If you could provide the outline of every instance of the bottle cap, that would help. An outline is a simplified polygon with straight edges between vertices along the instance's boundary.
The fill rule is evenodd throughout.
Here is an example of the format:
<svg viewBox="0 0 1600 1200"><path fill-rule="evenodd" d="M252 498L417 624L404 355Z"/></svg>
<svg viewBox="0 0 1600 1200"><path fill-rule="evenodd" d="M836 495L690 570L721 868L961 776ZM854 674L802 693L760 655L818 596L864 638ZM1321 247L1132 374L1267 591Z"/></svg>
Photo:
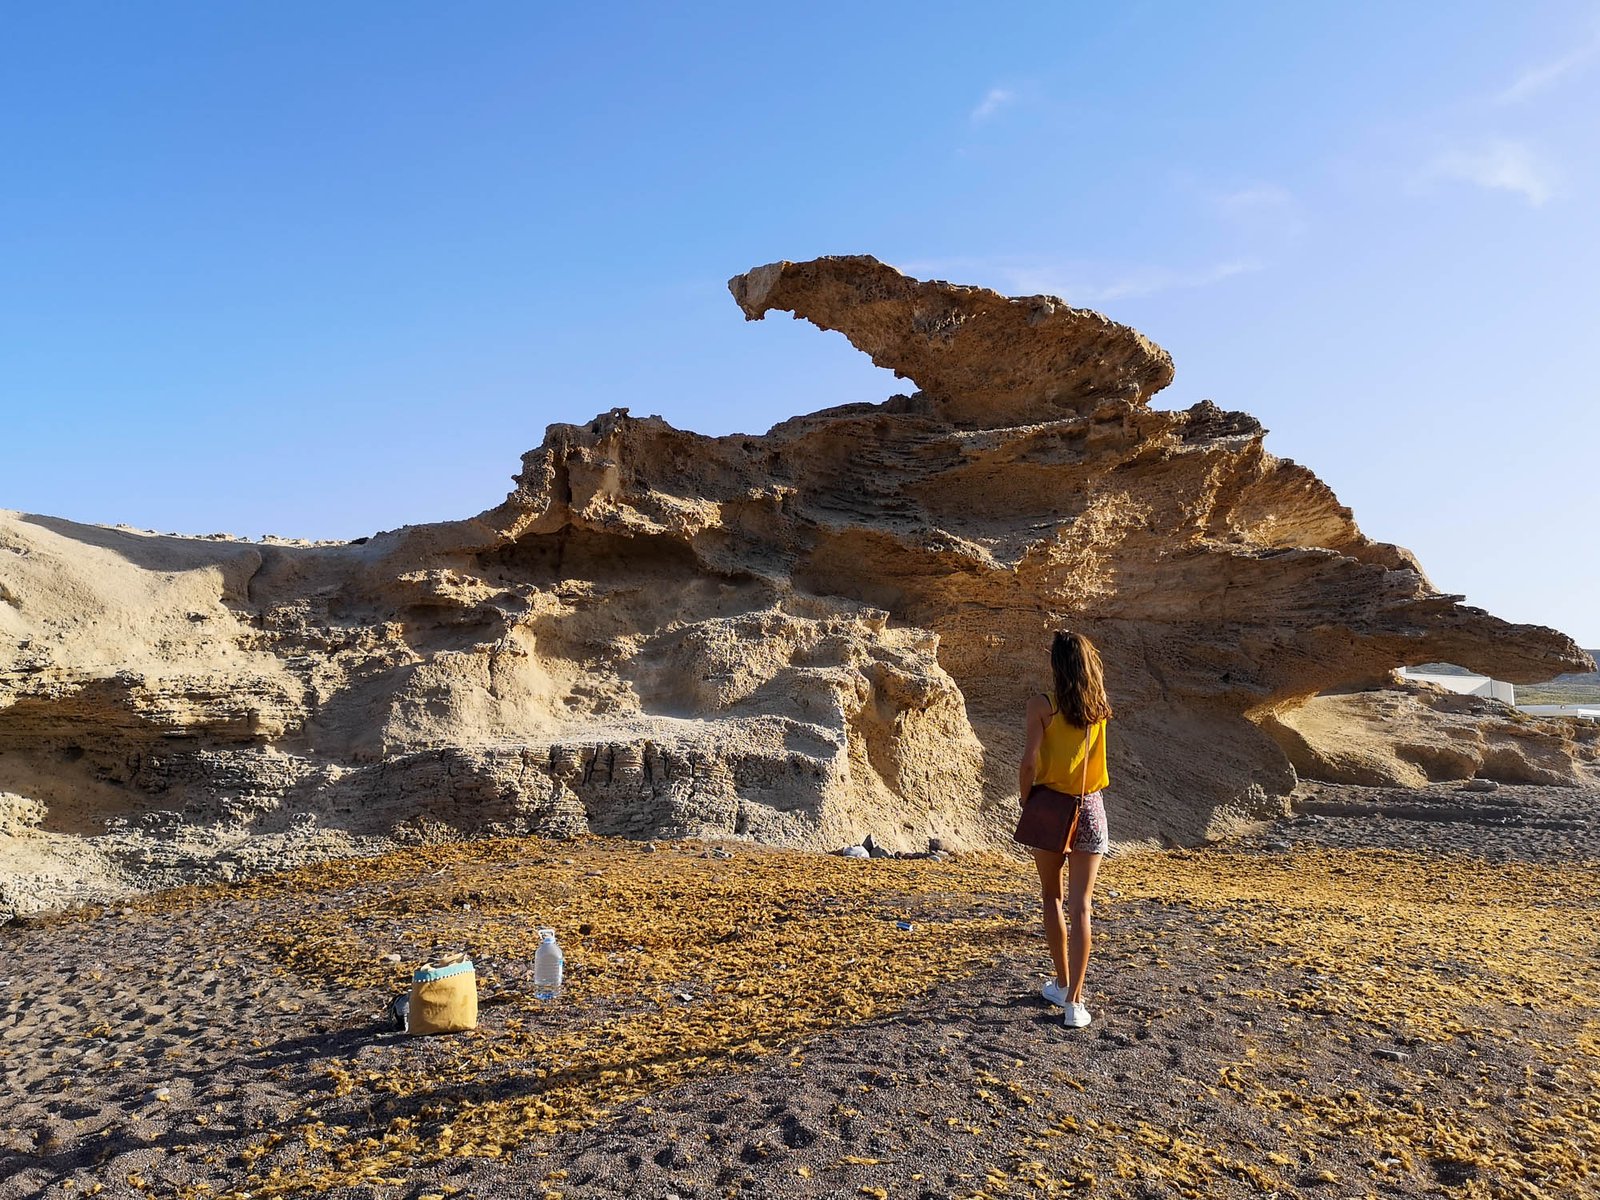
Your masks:
<svg viewBox="0 0 1600 1200"><path fill-rule="evenodd" d="M545 928L538 931L540 936L543 941L555 941L555 931L552 929Z"/></svg>

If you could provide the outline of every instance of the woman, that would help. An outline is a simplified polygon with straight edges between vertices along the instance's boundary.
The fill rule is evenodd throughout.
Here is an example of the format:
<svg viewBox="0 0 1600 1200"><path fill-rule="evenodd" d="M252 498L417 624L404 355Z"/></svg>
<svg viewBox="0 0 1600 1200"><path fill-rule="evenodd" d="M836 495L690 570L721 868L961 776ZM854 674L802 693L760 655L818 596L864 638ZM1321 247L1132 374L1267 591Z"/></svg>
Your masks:
<svg viewBox="0 0 1600 1200"><path fill-rule="evenodd" d="M1065 1024L1082 1028L1092 1020L1081 998L1091 946L1090 901L1100 862L1109 845L1101 791L1109 782L1105 754L1105 720L1113 714L1104 689L1102 662L1095 646L1083 635L1062 630L1054 635L1050 654L1055 694L1033 696L1027 704L1027 739L1018 777L1024 810L1014 838L1032 850L1041 882L1044 929L1056 975L1041 988L1046 1000L1065 1009ZM1067 869L1066 924L1063 920L1062 867Z"/></svg>

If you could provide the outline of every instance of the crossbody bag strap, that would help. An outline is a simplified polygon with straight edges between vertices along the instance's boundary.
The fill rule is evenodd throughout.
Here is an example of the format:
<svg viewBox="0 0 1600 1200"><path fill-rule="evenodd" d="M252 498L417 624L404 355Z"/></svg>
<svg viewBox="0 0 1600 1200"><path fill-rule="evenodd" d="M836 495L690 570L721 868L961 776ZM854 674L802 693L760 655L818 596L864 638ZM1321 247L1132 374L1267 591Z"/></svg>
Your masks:
<svg viewBox="0 0 1600 1200"><path fill-rule="evenodd" d="M1082 778L1080 785L1080 795L1088 795L1087 783L1089 762L1091 749L1091 740L1094 726L1091 725L1085 729L1084 742L1084 752Z"/></svg>
<svg viewBox="0 0 1600 1200"><path fill-rule="evenodd" d="M1080 787L1080 802L1072 807L1072 813L1067 829L1061 853L1069 852L1076 837L1076 832L1082 812L1081 796L1085 794L1088 774L1088 757L1090 749L1090 738L1092 727L1085 729L1083 746L1084 764Z"/></svg>

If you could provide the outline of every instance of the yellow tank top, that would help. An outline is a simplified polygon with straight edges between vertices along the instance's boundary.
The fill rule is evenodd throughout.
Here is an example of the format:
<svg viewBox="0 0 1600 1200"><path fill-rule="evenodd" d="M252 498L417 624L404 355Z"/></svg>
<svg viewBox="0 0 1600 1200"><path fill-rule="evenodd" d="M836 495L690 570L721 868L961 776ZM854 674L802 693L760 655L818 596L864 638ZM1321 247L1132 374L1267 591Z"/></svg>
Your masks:
<svg viewBox="0 0 1600 1200"><path fill-rule="evenodd" d="M1088 730L1069 724L1063 714L1057 710L1053 697L1049 697L1053 714L1045 730L1040 748L1036 782L1057 791L1074 795L1087 794L1104 788L1110 784L1105 755L1105 720L1094 723ZM1086 742L1088 761L1085 768Z"/></svg>

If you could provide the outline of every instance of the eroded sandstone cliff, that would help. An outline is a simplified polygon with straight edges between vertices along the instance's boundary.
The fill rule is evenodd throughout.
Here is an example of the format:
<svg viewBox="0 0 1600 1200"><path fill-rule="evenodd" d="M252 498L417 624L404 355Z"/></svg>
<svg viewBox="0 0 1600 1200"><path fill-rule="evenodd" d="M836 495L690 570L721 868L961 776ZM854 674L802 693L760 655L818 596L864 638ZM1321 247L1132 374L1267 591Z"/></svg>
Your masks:
<svg viewBox="0 0 1600 1200"><path fill-rule="evenodd" d="M225 847L302 828L421 837L504 831L733 835L825 848L867 832L909 849L930 835L975 845L1001 836L1012 822L1022 703L1044 684L1049 631L1071 624L1103 646L1114 699L1111 814L1117 838L1190 841L1277 808L1295 780L1277 718L1331 687L1383 680L1396 665L1447 660L1517 682L1590 667L1588 657L1552 629L1510 625L1434 590L1409 552L1364 538L1348 511L1309 470L1267 453L1257 421L1204 403L1184 411L1151 410L1148 399L1172 378L1168 355L1133 330L1058 301L913 280L868 257L763 266L729 285L749 319L779 308L835 331L919 387L915 394L796 416L760 436L705 437L617 409L583 425L552 425L504 503L470 520L404 528L350 544L309 546L156 536L12 513L0 517L0 793L11 827L78 836L142 823L205 834Z"/></svg>

